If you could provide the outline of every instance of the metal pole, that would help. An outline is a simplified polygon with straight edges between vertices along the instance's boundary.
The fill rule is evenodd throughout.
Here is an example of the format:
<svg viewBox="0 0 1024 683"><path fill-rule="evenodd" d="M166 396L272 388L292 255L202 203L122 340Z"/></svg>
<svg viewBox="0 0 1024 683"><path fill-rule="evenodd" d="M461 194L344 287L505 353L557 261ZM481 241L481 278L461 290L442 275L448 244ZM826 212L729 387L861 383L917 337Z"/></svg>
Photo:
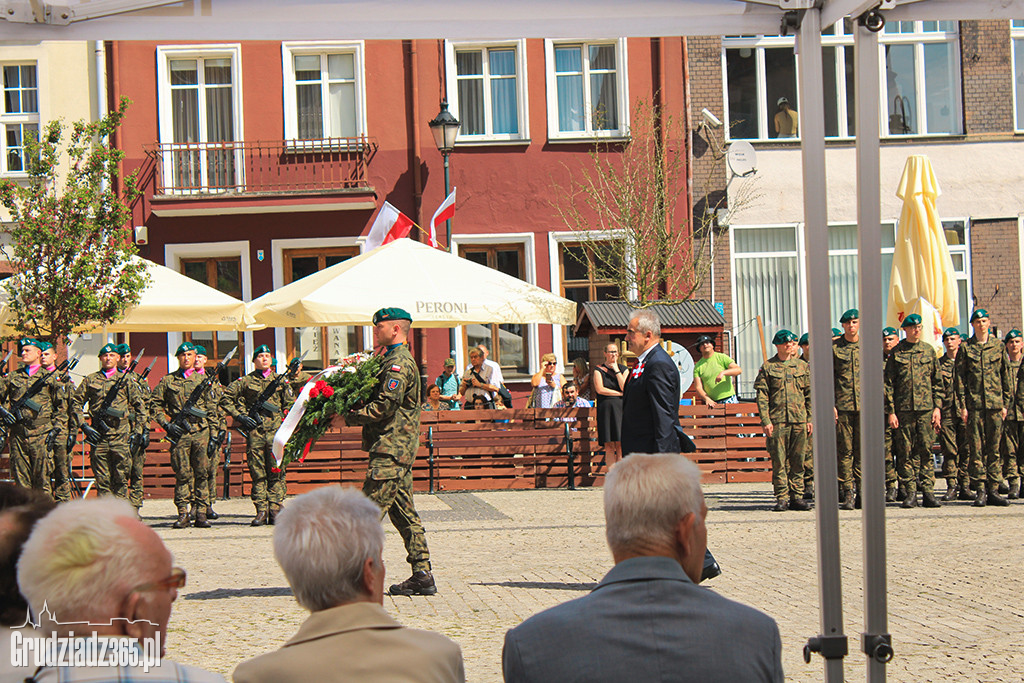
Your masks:
<svg viewBox="0 0 1024 683"><path fill-rule="evenodd" d="M445 152L443 155L445 191L445 198L447 198L450 193L449 157L451 152ZM446 246L449 252L453 253L451 242L451 236L452 232L451 227L451 218L446 219Z"/></svg>
<svg viewBox="0 0 1024 683"><path fill-rule="evenodd" d="M819 9L804 11L797 42L800 71L800 94L799 98L803 181L803 192L810 320L810 339L815 348L823 350L830 347L831 336L825 158L823 73ZM843 659L848 649L843 631L838 518L837 470L832 363L832 354L820 351L811 355L813 430L820 612L820 635L809 640L804 655L808 662L812 651L820 652L825 659L825 682L841 683L843 679Z"/></svg>
<svg viewBox="0 0 1024 683"><path fill-rule="evenodd" d="M858 268L861 334L861 434L863 541L865 585L865 628L861 641L861 649L867 656L867 682L882 683L886 680L886 663L891 655L891 645L887 627L885 518L884 416L879 398L883 395L883 376L881 339L883 300L881 268L879 85L879 43L877 34L858 24L855 29L856 117L858 247L859 255Z"/></svg>

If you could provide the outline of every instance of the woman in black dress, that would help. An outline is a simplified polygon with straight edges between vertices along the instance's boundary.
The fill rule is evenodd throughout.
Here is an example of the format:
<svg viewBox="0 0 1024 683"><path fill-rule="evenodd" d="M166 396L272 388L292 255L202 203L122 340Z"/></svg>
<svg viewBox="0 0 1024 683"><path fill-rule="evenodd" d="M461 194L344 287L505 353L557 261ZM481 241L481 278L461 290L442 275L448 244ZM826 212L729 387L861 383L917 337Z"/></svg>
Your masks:
<svg viewBox="0 0 1024 683"><path fill-rule="evenodd" d="M622 391L628 371L626 367L618 363L619 350L615 343L609 343L605 349L605 363L595 369L593 375L593 385L597 398L597 422L599 443L605 448L605 464L608 469L621 459L621 439L620 435L622 415Z"/></svg>

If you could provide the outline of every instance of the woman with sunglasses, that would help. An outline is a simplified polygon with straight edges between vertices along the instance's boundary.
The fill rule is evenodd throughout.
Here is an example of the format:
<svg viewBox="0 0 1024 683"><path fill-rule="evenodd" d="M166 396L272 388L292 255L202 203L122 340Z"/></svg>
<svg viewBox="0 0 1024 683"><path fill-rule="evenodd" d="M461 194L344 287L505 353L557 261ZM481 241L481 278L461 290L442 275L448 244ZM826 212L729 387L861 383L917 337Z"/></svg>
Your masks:
<svg viewBox="0 0 1024 683"><path fill-rule="evenodd" d="M620 431L622 416L622 392L628 372L627 368L619 363L619 349L615 343L608 343L605 348L605 363L597 367L593 374L593 384L597 398L597 423L599 444L605 448L605 464L608 469L621 459L621 446Z"/></svg>
<svg viewBox="0 0 1024 683"><path fill-rule="evenodd" d="M557 360L554 353L546 353L541 358L541 369L533 375L531 381L533 388L530 407L537 408L550 408L558 399L560 395L561 378L557 370Z"/></svg>

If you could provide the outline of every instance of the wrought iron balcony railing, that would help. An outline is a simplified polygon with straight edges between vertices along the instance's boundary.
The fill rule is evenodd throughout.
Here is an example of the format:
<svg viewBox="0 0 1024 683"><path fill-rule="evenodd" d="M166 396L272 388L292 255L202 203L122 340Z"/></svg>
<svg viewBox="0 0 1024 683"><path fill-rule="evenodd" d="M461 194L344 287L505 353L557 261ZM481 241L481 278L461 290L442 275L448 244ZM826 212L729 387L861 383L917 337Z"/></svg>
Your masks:
<svg viewBox="0 0 1024 683"><path fill-rule="evenodd" d="M352 138L332 138L313 140L239 141L156 144L144 150L152 161L157 195L191 196L254 194L322 193L368 188L367 166L376 150L376 143L364 136Z"/></svg>

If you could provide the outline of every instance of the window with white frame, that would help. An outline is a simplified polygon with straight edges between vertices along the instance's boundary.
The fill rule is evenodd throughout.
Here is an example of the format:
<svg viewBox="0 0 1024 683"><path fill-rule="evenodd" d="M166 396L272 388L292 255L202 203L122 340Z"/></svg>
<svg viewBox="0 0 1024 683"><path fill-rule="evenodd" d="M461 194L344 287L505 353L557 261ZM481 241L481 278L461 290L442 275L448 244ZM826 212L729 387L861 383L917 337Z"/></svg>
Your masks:
<svg viewBox="0 0 1024 683"><path fill-rule="evenodd" d="M351 138L366 134L363 46L361 42L349 43L286 43L282 45L284 65L285 137L290 140L320 140L332 138Z"/></svg>
<svg viewBox="0 0 1024 683"><path fill-rule="evenodd" d="M889 22L880 36L880 66L883 136L962 134L959 42L957 23L950 21ZM791 108L799 111L796 62L793 52L795 38L776 36L736 36L723 38L723 65L730 138L761 140L785 137L782 98L786 98ZM854 136L854 90L853 35L839 23L822 32L824 77L826 136L844 138Z"/></svg>
<svg viewBox="0 0 1024 683"><path fill-rule="evenodd" d="M1 116L4 132L2 162L0 162L0 172L11 174L25 173L26 169L25 160L25 142L29 137L38 138L39 132L39 98L36 64L3 64L4 107Z"/></svg>
<svg viewBox="0 0 1024 683"><path fill-rule="evenodd" d="M1024 133L1024 20L1013 20L1011 24L1013 80L1015 131Z"/></svg>
<svg viewBox="0 0 1024 683"><path fill-rule="evenodd" d="M549 138L613 137L626 135L628 130L627 89L625 62L625 39L612 42L546 42L547 58L547 81Z"/></svg>
<svg viewBox="0 0 1024 683"><path fill-rule="evenodd" d="M164 158L165 185L174 191L188 193L228 190L242 186L240 171L242 167L240 137L239 51L237 47L190 48L158 48L158 65L160 105L160 134Z"/></svg>
<svg viewBox="0 0 1024 683"><path fill-rule="evenodd" d="M471 43L446 43L446 59L448 98L451 111L461 124L458 136L460 142L484 141L523 140L528 139L525 41L517 41L481 44Z"/></svg>

